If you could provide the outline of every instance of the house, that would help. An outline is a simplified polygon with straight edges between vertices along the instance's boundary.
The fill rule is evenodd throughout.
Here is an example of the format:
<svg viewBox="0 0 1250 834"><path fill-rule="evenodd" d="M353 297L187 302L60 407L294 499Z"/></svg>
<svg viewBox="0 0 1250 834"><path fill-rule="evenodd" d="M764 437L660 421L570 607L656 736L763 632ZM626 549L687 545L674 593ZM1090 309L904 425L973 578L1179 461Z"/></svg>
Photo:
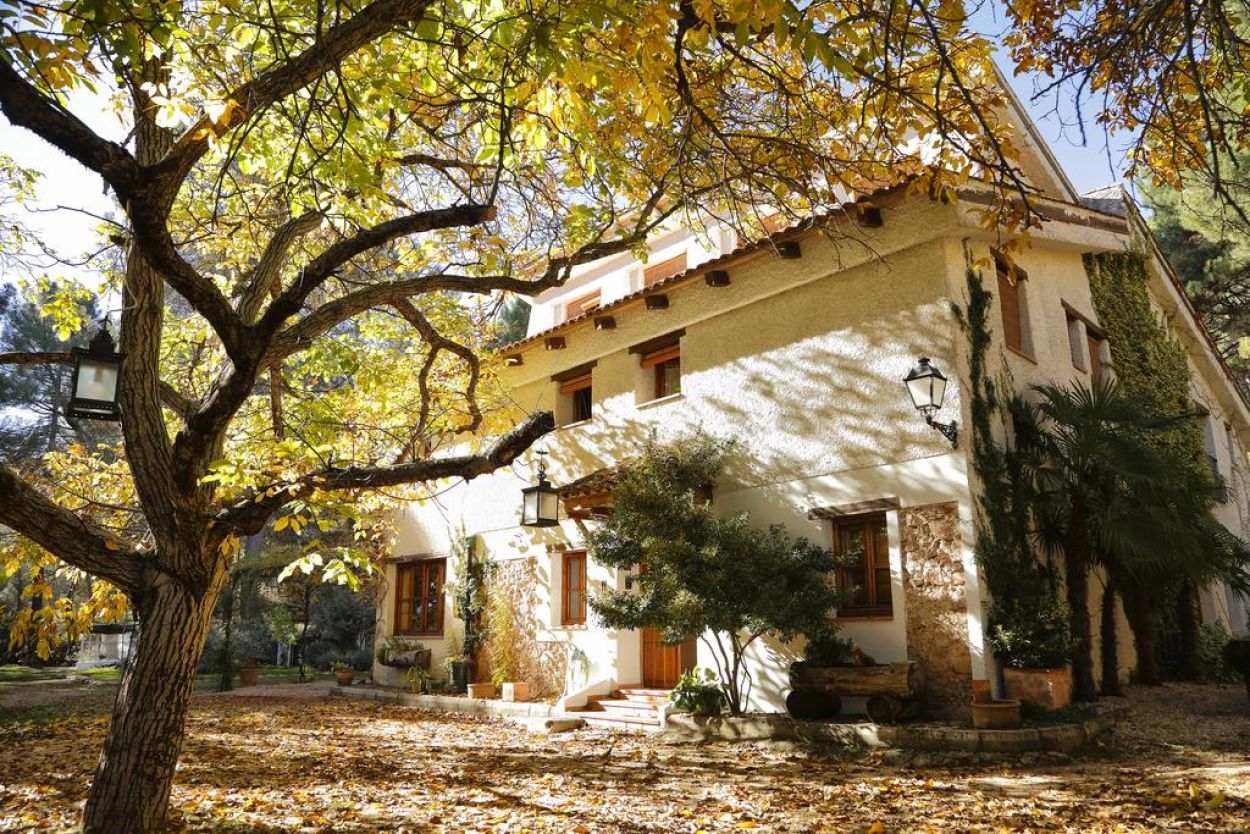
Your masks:
<svg viewBox="0 0 1250 834"><path fill-rule="evenodd" d="M864 569L840 579L859 591L837 614L843 633L879 662L913 659L925 667L932 707L953 709L968 702L971 679L992 677L985 632L986 590L973 553L976 487L967 446L931 429L915 410L901 381L920 356L927 357L952 380L938 421L969 425L968 343L951 307L966 302L968 267L980 267L994 293L991 362L1020 386L1116 373L1081 256L1152 245L1141 219L1115 191L1083 197L1074 190L1018 106L1012 113L1025 148L1022 164L1047 222L1013 258L1018 279L996 265L998 239L977 216L992 196L987 186L968 184L954 205L900 188L874 193L844 214L778 231L765 241L742 242L727 228L672 228L652 240L645 264L625 253L578 267L567 284L535 299L528 338L509 346L508 384L522 409L554 411L559 428L544 441L548 478L561 489L561 524L544 529L519 526L521 489L534 481L538 458L532 452L510 469L448 489L401 512L398 541L386 567L378 636L409 635L432 649L435 665L458 644L461 625L447 612L452 530L462 527L474 546L496 562L525 626L530 686L572 708L626 685L666 689L690 664L712 665L708 646L665 646L654 633L610 630L597 625L585 602L597 587L625 588L627 576L595 564L581 547L583 531L609 506L612 472L649 434L676 438L696 431L739 440L740 451L711 497L718 513L748 512L754 525L783 524L789 532L835 547L857 541L865 543ZM1202 404L1210 462L1230 483L1230 497L1218 516L1236 534L1249 535L1246 450L1250 440L1250 411L1159 251L1148 249L1149 299L1187 353L1195 403ZM759 643L750 650L750 709L782 710L793 646ZM1246 631L1246 603L1221 585L1201 590L1201 617ZM1124 621L1119 645L1126 674L1135 661ZM374 679L397 686L403 675L378 664Z"/></svg>

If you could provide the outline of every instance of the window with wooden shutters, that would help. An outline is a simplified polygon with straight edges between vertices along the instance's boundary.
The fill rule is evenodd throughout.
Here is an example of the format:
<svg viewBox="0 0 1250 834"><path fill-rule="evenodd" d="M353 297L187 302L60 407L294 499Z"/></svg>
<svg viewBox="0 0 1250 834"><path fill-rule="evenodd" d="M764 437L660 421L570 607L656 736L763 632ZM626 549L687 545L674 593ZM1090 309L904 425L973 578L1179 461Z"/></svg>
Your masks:
<svg viewBox="0 0 1250 834"><path fill-rule="evenodd" d="M569 398L569 407L566 412L569 416L567 422L577 422L590 419L592 415L593 405L592 380L591 374L587 374L562 382L560 386L560 395Z"/></svg>
<svg viewBox="0 0 1250 834"><path fill-rule="evenodd" d="M640 363L642 368L650 370L653 376L655 399L681 392L681 379L680 346L675 340L672 344L654 349L641 355Z"/></svg>
<svg viewBox="0 0 1250 834"><path fill-rule="evenodd" d="M565 319L572 319L590 312L596 309L600 306L600 301L601 297L600 292L596 291L568 302L565 306Z"/></svg>
<svg viewBox="0 0 1250 834"><path fill-rule="evenodd" d="M997 269L998 289L1002 318L1004 340L1007 346L1022 353L1027 353L1024 336L1023 300L1023 274L1018 272L1014 276L1010 274L1006 266L1000 264Z"/></svg>
<svg viewBox="0 0 1250 834"><path fill-rule="evenodd" d="M687 255L683 253L675 257L647 266L644 270L644 287L649 287L662 280L675 276L687 270Z"/></svg>
<svg viewBox="0 0 1250 834"><path fill-rule="evenodd" d="M838 616L892 616L892 591L889 561L889 546L885 514L877 514L848 517L834 521L834 550L840 563L837 575L837 586L850 596L838 608Z"/></svg>
<svg viewBox="0 0 1250 834"><path fill-rule="evenodd" d="M419 561L402 563L397 566L395 604L393 631L394 635L417 636L437 636L443 633L444 603L445 559L429 559Z"/></svg>
<svg viewBox="0 0 1250 834"><path fill-rule="evenodd" d="M1074 367L1087 372L1088 368L1085 357L1085 331L1082 321L1077 317L1069 313L1066 317L1071 360Z"/></svg>
<svg viewBox="0 0 1250 834"><path fill-rule="evenodd" d="M562 625L584 625L586 621L586 599L587 579L586 575L587 559L585 551L568 551L563 554Z"/></svg>
<svg viewBox="0 0 1250 834"><path fill-rule="evenodd" d="M1105 340L1093 332L1087 329L1087 345L1089 357L1091 381L1098 383L1104 380L1103 348Z"/></svg>

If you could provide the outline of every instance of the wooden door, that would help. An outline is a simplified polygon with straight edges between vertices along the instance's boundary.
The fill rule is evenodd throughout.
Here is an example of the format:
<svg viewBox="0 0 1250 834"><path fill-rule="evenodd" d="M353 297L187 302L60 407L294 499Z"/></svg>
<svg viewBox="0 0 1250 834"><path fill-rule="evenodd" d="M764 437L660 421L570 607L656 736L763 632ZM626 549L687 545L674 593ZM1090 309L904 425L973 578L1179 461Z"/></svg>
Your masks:
<svg viewBox="0 0 1250 834"><path fill-rule="evenodd" d="M677 645L667 645L661 642L661 632L656 629L641 629L642 649L642 685L647 688L670 689L676 685L684 672L694 665L696 645L693 639Z"/></svg>

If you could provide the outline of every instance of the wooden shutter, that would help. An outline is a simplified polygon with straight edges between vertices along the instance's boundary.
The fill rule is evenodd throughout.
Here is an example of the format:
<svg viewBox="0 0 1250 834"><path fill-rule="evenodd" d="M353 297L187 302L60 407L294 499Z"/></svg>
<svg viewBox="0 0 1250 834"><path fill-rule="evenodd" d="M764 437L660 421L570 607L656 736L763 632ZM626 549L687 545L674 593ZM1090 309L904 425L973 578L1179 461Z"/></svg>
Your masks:
<svg viewBox="0 0 1250 834"><path fill-rule="evenodd" d="M1088 348L1091 378L1092 382L1100 382L1103 377L1103 370L1101 354L1102 344L1102 340L1092 335L1087 335L1087 344Z"/></svg>
<svg viewBox="0 0 1250 834"><path fill-rule="evenodd" d="M1023 335L1020 304L1020 286L1018 281L1013 282L1005 269L999 268L997 273L998 279L998 291L1002 313L1004 341L1010 347L1016 350L1023 351Z"/></svg>
<svg viewBox="0 0 1250 834"><path fill-rule="evenodd" d="M644 286L649 287L667 278L672 277L683 272L687 269L687 255L683 253L677 256L647 267L644 271Z"/></svg>

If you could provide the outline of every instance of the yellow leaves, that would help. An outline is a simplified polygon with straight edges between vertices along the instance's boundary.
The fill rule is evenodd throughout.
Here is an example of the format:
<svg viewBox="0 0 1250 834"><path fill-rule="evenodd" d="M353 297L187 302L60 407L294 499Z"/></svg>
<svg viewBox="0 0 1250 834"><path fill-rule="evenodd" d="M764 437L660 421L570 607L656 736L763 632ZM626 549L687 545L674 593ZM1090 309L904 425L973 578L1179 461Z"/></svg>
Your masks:
<svg viewBox="0 0 1250 834"><path fill-rule="evenodd" d="M867 830L866 834L885 834L886 829L883 823L879 821L875 821Z"/></svg>

